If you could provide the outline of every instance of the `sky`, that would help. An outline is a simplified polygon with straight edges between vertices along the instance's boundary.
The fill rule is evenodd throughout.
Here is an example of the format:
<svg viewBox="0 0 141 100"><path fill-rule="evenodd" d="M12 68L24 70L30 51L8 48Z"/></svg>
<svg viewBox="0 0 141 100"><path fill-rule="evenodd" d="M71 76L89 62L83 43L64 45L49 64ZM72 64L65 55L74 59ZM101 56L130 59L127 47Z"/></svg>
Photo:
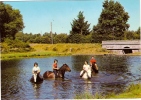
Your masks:
<svg viewBox="0 0 141 100"><path fill-rule="evenodd" d="M50 32L51 30L51 21L52 23L52 32L55 33L55 32L58 34L63 33L67 33L68 35L71 29L71 23L73 22L74 18L77 19L77 14L78 16L79 11L83 11L83 15L85 16L85 21L89 21L87 22L90 23L90 28L91 30L94 25L97 25L98 21L98 17L99 18L102 11L103 7L102 7L104 0L60 0L52 0L54 1L48 0L41 1L35 0L37 1L6 1L3 3L9 4L15 9L19 9L23 17L23 20L25 28L23 30L24 33L31 33L35 34L39 33L43 34L46 32ZM131 24L129 30L133 30L135 31L139 28L140 24L140 0L115 0L117 1L123 6L126 12L128 12L128 13L130 17L127 23Z"/></svg>

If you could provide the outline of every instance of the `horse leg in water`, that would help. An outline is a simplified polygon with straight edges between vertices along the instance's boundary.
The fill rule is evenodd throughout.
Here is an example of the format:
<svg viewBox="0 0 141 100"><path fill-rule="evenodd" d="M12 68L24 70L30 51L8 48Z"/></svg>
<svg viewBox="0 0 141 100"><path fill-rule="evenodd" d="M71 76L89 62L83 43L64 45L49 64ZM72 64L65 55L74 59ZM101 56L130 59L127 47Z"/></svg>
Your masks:
<svg viewBox="0 0 141 100"><path fill-rule="evenodd" d="M87 71L87 76L89 80L91 77L91 71Z"/></svg>

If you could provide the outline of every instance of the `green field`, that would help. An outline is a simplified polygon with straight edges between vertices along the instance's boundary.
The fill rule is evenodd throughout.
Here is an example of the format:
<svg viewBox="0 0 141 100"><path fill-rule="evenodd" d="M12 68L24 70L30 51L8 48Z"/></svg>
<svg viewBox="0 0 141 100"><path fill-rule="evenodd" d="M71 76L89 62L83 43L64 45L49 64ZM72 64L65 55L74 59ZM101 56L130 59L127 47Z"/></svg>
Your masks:
<svg viewBox="0 0 141 100"><path fill-rule="evenodd" d="M96 44L87 43L89 44L85 43L83 44L30 44L30 45L33 49L35 51L29 52L24 52L20 53L22 52L18 53L20 52L15 52L3 54L1 54L1 58L4 59L20 58L35 57L47 57L54 56L75 55L97 55L106 54L110 53L106 50L102 48L101 44L95 43Z"/></svg>
<svg viewBox="0 0 141 100"><path fill-rule="evenodd" d="M2 60L5 59L21 58L25 58L40 57L45 57L56 56L60 56L77 55L98 55L109 54L113 54L113 53L105 49L103 49L101 44L99 43L83 43L79 44L63 43L65 44L61 43L63 44L30 44L30 46L33 50L34 51L26 52L15 52L3 53L1 54L1 58ZM127 55L141 55L140 51L139 53L129 54Z"/></svg>

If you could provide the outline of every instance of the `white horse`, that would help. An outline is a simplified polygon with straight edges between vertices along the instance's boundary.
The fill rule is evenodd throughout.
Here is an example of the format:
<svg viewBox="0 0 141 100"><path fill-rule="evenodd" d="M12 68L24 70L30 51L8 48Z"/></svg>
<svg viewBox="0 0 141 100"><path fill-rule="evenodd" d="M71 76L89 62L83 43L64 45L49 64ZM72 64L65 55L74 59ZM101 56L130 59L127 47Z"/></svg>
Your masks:
<svg viewBox="0 0 141 100"><path fill-rule="evenodd" d="M80 77L84 78L84 79L90 79L91 78L91 70L85 71L83 70L80 72ZM84 73L83 73L84 72ZM83 74L83 75L82 75Z"/></svg>

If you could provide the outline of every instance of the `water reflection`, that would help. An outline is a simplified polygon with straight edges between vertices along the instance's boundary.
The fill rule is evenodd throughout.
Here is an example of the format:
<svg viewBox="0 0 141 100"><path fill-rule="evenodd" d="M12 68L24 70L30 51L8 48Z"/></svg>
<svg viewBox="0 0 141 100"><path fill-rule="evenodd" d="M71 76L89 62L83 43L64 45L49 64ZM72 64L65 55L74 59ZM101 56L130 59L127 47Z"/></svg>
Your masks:
<svg viewBox="0 0 141 100"><path fill-rule="evenodd" d="M33 87L34 95L36 99L39 99L40 95L40 85L42 84L36 84L32 83Z"/></svg>
<svg viewBox="0 0 141 100"><path fill-rule="evenodd" d="M117 72L127 72L128 70L127 66L128 66L127 60L128 62L128 57L126 56L122 56L118 55L120 56L114 55L116 56L107 55L109 56L103 56L102 59L98 59L99 70L100 69L102 71Z"/></svg>
<svg viewBox="0 0 141 100"><path fill-rule="evenodd" d="M72 91L71 88L72 90L70 81L67 81L60 79L53 81L52 88L53 86L53 92L52 90L54 99L61 98L68 98L69 97L70 99L69 95ZM70 96L71 96L71 95L70 94Z"/></svg>
<svg viewBox="0 0 141 100"><path fill-rule="evenodd" d="M58 87L59 83L56 81L54 81L53 84L53 95L56 100L58 96Z"/></svg>
<svg viewBox="0 0 141 100"><path fill-rule="evenodd" d="M126 84L122 83L124 84L120 83L103 83L105 84L101 84L100 90L105 90L103 91L99 91L103 94L106 95L112 93L117 93L117 94L124 91ZM107 87L108 87L108 88L107 89Z"/></svg>
<svg viewBox="0 0 141 100"><path fill-rule="evenodd" d="M92 84L91 80L85 80L84 90L85 92L92 93Z"/></svg>
<svg viewBox="0 0 141 100"><path fill-rule="evenodd" d="M87 61L89 62L90 58L90 56L84 56L76 55L78 56L74 56L72 60L73 64L72 62L73 66L72 64L72 69L76 70L74 71L78 71L82 70L84 62Z"/></svg>
<svg viewBox="0 0 141 100"><path fill-rule="evenodd" d="M128 70L127 65L128 67L128 59L130 59L126 56L109 55L108 55L104 55L106 56L94 56L96 60L100 71L106 71L113 72L113 71L120 72L118 71L123 72L127 72ZM82 70L83 63L84 61L88 61L89 63L91 56L74 56L73 59L73 63L72 67L75 71L79 71Z"/></svg>
<svg viewBox="0 0 141 100"><path fill-rule="evenodd" d="M79 74L82 69L85 60L89 61L91 57L92 56L77 56L61 57L39 58L20 59L8 60L2 60L1 63L1 98L4 100L16 99L18 100L39 99L73 99L73 97L77 94L87 91L93 94L97 92L102 92L100 93L107 94L113 92L119 93L123 91L126 86L132 82L137 82L141 81L141 57L139 56L125 56L110 55L106 56L93 56L96 58L99 69L99 73L91 78L91 80L85 80L79 77ZM41 76L47 70L52 70L51 66L54 59L58 59L58 66L62 66L63 63L67 63L72 70L73 71L65 73L65 75L66 79L62 80L63 79L51 80L44 80L44 82L40 84L33 84L28 80L31 78L32 74L31 72L33 65L34 62L38 62L39 65L41 69Z"/></svg>

